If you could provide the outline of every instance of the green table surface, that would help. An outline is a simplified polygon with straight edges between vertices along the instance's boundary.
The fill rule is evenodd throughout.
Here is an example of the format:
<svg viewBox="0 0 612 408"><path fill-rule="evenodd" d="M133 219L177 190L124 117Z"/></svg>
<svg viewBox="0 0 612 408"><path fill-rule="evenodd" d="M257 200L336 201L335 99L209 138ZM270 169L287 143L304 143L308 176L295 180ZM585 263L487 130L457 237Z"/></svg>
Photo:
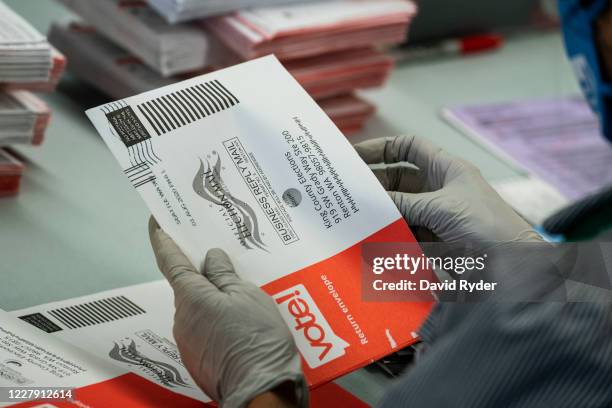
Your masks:
<svg viewBox="0 0 612 408"><path fill-rule="evenodd" d="M19 197L0 200L0 308L11 310L158 279L160 278L148 241L147 226L148 210L136 192L124 178L118 165L82 112L97 102L90 89L72 81L61 88L69 90L43 96L53 110L52 121L41 147L16 147L16 151L25 158L27 165ZM378 114L361 134L350 137L354 141L405 133L416 134L434 141L444 148L475 163L489 180L516 177L515 171L440 119L439 112L442 107L463 104L562 96L579 92L565 57L561 37L557 32L517 34L508 39L506 46L498 52L473 57L417 62L398 66L385 88L362 93L378 106ZM51 22L68 16L62 7L49 0L5 0L44 33ZM360 370L337 381L367 402L374 403L391 382L381 374Z"/></svg>

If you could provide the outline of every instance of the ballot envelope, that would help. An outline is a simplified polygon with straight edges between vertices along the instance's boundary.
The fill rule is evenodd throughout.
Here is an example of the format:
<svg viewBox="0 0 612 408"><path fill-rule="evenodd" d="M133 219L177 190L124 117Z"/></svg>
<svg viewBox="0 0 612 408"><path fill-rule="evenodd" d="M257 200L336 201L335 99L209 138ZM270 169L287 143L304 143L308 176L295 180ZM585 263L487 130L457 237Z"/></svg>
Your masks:
<svg viewBox="0 0 612 408"><path fill-rule="evenodd" d="M231 14L204 20L203 25L244 59L248 59L273 53L281 60L286 60L363 47L398 44L405 40L409 23L418 10L413 2L401 0L389 0L367 1L344 0L248 9L235 12Z"/></svg>
<svg viewBox="0 0 612 408"><path fill-rule="evenodd" d="M384 83L393 67L393 63L390 57L379 51L372 49L359 49L291 61L283 64L317 102L345 135L360 131L366 122L375 112L374 106L355 95L353 90L380 86ZM202 73L187 73L179 76L163 77L145 64L138 57L116 45L98 33L94 28L79 22L71 22L66 24L53 23L49 33L49 40L69 57L71 61L70 70L75 76L114 98L121 98L161 87ZM226 49L217 50L215 60L219 66L233 64L242 61Z"/></svg>
<svg viewBox="0 0 612 408"><path fill-rule="evenodd" d="M156 360L141 359L142 366L149 362L148 369L137 372L131 372L116 362L105 361L104 356L85 348L85 344L76 345L51 335L63 329L39 313L32 313L18 318L0 310L0 341L3 345L0 349L0 385L3 391L0 407L10 406L16 408L49 408L71 406L98 408L115 407L192 408L213 407L217 405L182 395L171 387L165 387L147 378L147 373L163 372L168 376L163 380L167 385L174 374L169 365L156 365ZM311 408L322 408L332 404L336 407L364 408L369 406L338 385L329 383L310 394ZM109 316L106 311L97 317ZM137 354L131 354L131 358L135 358Z"/></svg>
<svg viewBox="0 0 612 408"><path fill-rule="evenodd" d="M51 54L52 64L47 79L43 80L32 78L24 81L16 82L8 82L0 83L0 89L5 91L16 90L27 90L33 92L51 92L55 90L65 70L67 63L66 58L63 54L53 47L51 47Z"/></svg>
<svg viewBox="0 0 612 408"><path fill-rule="evenodd" d="M27 91L12 91L4 92L0 91L0 146L12 144L25 144L40 145L43 140L45 131L50 121L50 109L44 101L35 95Z"/></svg>
<svg viewBox="0 0 612 408"><path fill-rule="evenodd" d="M45 37L36 30L25 20L0 0L0 84L9 83L48 82L53 66L52 50Z"/></svg>
<svg viewBox="0 0 612 408"><path fill-rule="evenodd" d="M118 406L117 398L121 398L126 407L147 405L158 407L209 406L210 398L204 394L186 370L172 336L174 305L173 291L163 279L50 303L10 312L14 319L18 318L37 328L30 328L29 332L38 331L25 339L44 349L49 349L59 342L85 352L81 353L82 357L99 362L90 369L89 378L108 367L113 368L110 374L106 374L96 383L82 385L78 375L71 383L73 387L78 387L75 393L78 399L93 408L99 407ZM352 408L368 407L361 400L332 382L324 385L310 393L311 408L334 406ZM0 330L23 325L8 319L4 321L0 310ZM43 383L45 371L29 374L31 381ZM0 362L6 357L0 348ZM0 386L7 386L0 375ZM46 386L60 385L56 383L45 383ZM125 388L134 390L126 393Z"/></svg>
<svg viewBox="0 0 612 408"><path fill-rule="evenodd" d="M60 0L60 2L92 25L103 35L113 41L139 58L150 67L162 76L168 76L201 69L210 64L208 34L198 26L189 24L172 25L166 22L144 2L140 1L108 0L84 1L78 0Z"/></svg>
<svg viewBox="0 0 612 408"><path fill-rule="evenodd" d="M225 14L232 11L252 7L265 7L284 4L312 1L315 0L148 0L148 4L163 16L168 22L173 23L195 20L216 15Z"/></svg>
<svg viewBox="0 0 612 408"><path fill-rule="evenodd" d="M334 124L275 57L268 56L103 105L86 111L88 116L118 161L125 177L139 193L162 228L174 239L194 265L201 267L208 249L219 247L227 251L241 277L259 286L274 299L297 344L309 386L316 387L417 341L416 331L432 307L429 302L369 302L362 299L361 286L362 244L370 242L416 242L407 224L374 175ZM297 309L293 306L297 301L302 307Z"/></svg>

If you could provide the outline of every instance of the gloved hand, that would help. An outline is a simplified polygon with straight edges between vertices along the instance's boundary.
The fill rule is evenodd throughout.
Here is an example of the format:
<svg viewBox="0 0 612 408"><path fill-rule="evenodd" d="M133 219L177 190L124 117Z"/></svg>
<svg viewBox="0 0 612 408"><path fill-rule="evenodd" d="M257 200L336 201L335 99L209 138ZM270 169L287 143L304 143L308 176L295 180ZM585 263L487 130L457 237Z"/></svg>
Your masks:
<svg viewBox="0 0 612 408"><path fill-rule="evenodd" d="M254 398L267 391L288 383L294 387L293 404L307 407L308 394L307 387L301 368L301 361L293 339L273 300L258 287L238 277L227 254L219 249L212 249L207 253L202 273L195 268L175 243L159 226L152 216L149 223L150 240L159 267L173 288L175 296L175 308L174 337L186 368L200 387L223 407L245 407Z"/></svg>
<svg viewBox="0 0 612 408"><path fill-rule="evenodd" d="M448 243L467 242L481 243L519 241L541 241L540 236L519 216L503 200L482 177L478 169L470 163L449 154L427 141L413 136L401 136L364 141L354 146L360 156L367 164L386 163L383 167L373 170L420 241L440 240Z"/></svg>

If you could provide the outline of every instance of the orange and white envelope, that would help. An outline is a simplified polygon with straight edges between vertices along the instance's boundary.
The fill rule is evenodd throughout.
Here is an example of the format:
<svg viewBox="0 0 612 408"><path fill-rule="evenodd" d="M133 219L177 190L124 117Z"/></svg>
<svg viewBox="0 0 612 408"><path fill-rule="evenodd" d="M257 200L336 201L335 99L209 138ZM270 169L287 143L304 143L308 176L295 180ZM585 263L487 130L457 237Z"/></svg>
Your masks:
<svg viewBox="0 0 612 408"><path fill-rule="evenodd" d="M27 314L20 319L0 310L0 406L43 408L72 408L81 407L100 408L112 406L129 407L154 407L200 408L217 406L202 393L193 398L153 379L155 371L165 371L167 381L176 380L175 364L164 364L151 355L149 361L145 355L155 349L159 355L174 349L170 341L156 343L155 336L148 338L149 351L143 351L140 344L131 351L126 350L123 354L135 362L140 354L140 371L131 369L128 364L109 359L106 351L91 345L87 338L93 331L78 331L58 320L48 310L53 304L36 306L32 309L42 311ZM368 405L335 383L329 383L311 392L311 407L315 408L333 405L338 408L368 407ZM92 305L95 297L98 305L109 300L107 292L61 302L76 311L82 310L87 299ZM90 326L101 324L102 329L118 334L117 326L105 326L100 314ZM146 284L124 289L131 295L139 290L149 289ZM155 317L150 315L137 322L156 321ZM74 337L56 335L71 330ZM84 328L83 319L87 315L81 315L79 328ZM189 385L198 389L190 378L186 378ZM171 290L166 288L167 299L171 299ZM88 307L88 316L97 311ZM84 334L85 339L78 341L78 336ZM75 341L81 346L69 344ZM114 309L115 314L123 309Z"/></svg>
<svg viewBox="0 0 612 408"><path fill-rule="evenodd" d="M175 393L157 385L117 365L113 365L63 341L47 334L16 318L0 310L0 406L39 407L74 407L81 406L100 407L114 406L137 407L165 407L172 406L181 408L202 407L202 402ZM32 398L37 393L43 398ZM53 391L57 392L54 398Z"/></svg>
<svg viewBox="0 0 612 408"><path fill-rule="evenodd" d="M276 300L281 314L294 335L310 385L315 387L416 341L414 333L429 311L429 303L374 303L362 301L360 288L361 244L365 242L415 242L414 237L392 201L374 176L339 130L275 57L268 56L91 109L86 113L118 161L125 175L142 197L162 228L171 235L195 266L200 267L209 248L220 247L228 252L240 276L260 286Z"/></svg>

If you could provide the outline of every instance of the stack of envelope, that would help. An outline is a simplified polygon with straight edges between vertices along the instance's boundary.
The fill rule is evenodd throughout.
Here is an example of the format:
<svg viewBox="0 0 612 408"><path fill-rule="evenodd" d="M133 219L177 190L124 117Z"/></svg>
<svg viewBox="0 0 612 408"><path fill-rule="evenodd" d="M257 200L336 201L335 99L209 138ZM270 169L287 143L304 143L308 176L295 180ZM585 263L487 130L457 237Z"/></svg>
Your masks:
<svg viewBox="0 0 612 408"><path fill-rule="evenodd" d="M149 4L165 18L168 22L173 23L182 22L227 13L232 11L254 6L261 7L300 2L305 2L305 0L148 0Z"/></svg>
<svg viewBox="0 0 612 408"><path fill-rule="evenodd" d="M49 41L70 58L70 71L74 76L98 89L114 99L120 99L173 83L177 80L173 78L165 78L148 66L140 59L96 32L94 28L79 22L53 23L48 34Z"/></svg>
<svg viewBox="0 0 612 408"><path fill-rule="evenodd" d="M52 24L49 34L49 40L71 59L71 71L77 77L102 91L113 98L118 99L161 87L186 78L204 73L204 70L167 78L154 71L139 59L97 33L95 29L78 22ZM352 60L349 65L338 67L337 60L323 57L314 59L310 62L298 60L291 63L286 66L306 90L316 97L320 105L345 134L353 133L361 129L364 123L374 112L373 106L353 95L345 93L354 89L354 84L360 82L369 86L378 86L384 81L392 65L387 56L377 51L366 50L347 51L346 56L348 62L350 56ZM382 65L382 74L371 73ZM327 71L327 75L316 74L321 71Z"/></svg>
<svg viewBox="0 0 612 408"><path fill-rule="evenodd" d="M210 18L202 22L203 26L225 46L225 54L232 54L231 62L243 61L273 53L334 120L346 135L360 130L375 111L374 107L354 95L356 90L383 86L394 67L394 60L379 49L405 41L410 23L416 14L417 8L413 2L405 0L340 0L240 10L227 15ZM217 57L223 62L229 59Z"/></svg>
<svg viewBox="0 0 612 408"><path fill-rule="evenodd" d="M58 0L83 19L79 22L53 25L50 35L51 43L71 59L71 73L116 99L154 89L188 77L239 63L273 52L293 76L321 106L333 106L334 120L346 134L357 132L376 110L356 95L357 90L383 86L394 68L394 59L380 49L402 42L406 39L409 24L416 12L416 5L408 0L367 0L301 1L277 0L273 1L149 0L150 6L142 1L118 0ZM189 12L191 17L216 15L208 18L171 24L186 18ZM241 9L224 15L218 13L254 5L258 7Z"/></svg>
<svg viewBox="0 0 612 408"><path fill-rule="evenodd" d="M389 55L374 49L366 48L364 49L349 50L336 53L288 61L284 61L284 65L303 86L314 99L355 91L355 89L363 89L383 86L394 67L394 61Z"/></svg>
<svg viewBox="0 0 612 408"><path fill-rule="evenodd" d="M66 58L58 50L51 46L51 53L52 65L49 74L48 80L38 81L33 80L29 82L8 82L0 84L0 89L5 90L13 90L17 89L22 90L28 90L34 92L45 92L43 93L53 92L57 86L66 67Z"/></svg>
<svg viewBox="0 0 612 408"><path fill-rule="evenodd" d="M15 196L19 191L21 177L24 170L24 165L16 158L5 149L0 149L0 197Z"/></svg>
<svg viewBox="0 0 612 408"><path fill-rule="evenodd" d="M138 58L162 76L169 76L201 69L210 65L208 35L198 26L191 24L171 25L164 20L143 2L137 1L115 0L97 0L93 1L73 0L59 0L67 7L109 39Z"/></svg>
<svg viewBox="0 0 612 408"><path fill-rule="evenodd" d="M318 100L325 97L352 92L357 89L363 89L383 86L394 67L394 61L392 57L381 51L371 48L362 48L285 61L283 65L296 79L313 98ZM234 52L226 47L216 45L215 60L219 66L229 66L245 61Z"/></svg>
<svg viewBox="0 0 612 408"><path fill-rule="evenodd" d="M0 1L0 82L24 82L47 81L52 66L51 61L51 49L45 38L32 27L23 19Z"/></svg>
<svg viewBox="0 0 612 408"><path fill-rule="evenodd" d="M345 135L355 133L361 131L367 119L371 117L375 112L375 106L352 94L334 96L319 100L318 104L336 125Z"/></svg>
<svg viewBox="0 0 612 408"><path fill-rule="evenodd" d="M205 26L227 45L246 60L273 53L281 60L300 58L349 49L401 43L406 39L409 24L416 13L416 4L402 0L346 0L338 1L241 10L229 15L212 18L204 21Z"/></svg>
<svg viewBox="0 0 612 408"><path fill-rule="evenodd" d="M45 130L50 120L50 111L46 103L31 93L26 91L9 91L0 93L0 146L4 146L14 144L25 144L40 145L43 140Z"/></svg>
<svg viewBox="0 0 612 408"><path fill-rule="evenodd" d="M19 189L19 180L23 171L23 165L3 148L10 145L41 145L50 119L50 109L44 101L31 92L49 92L54 90L64 70L66 63L65 57L48 43L47 39L21 17L0 0L0 196L15 195Z"/></svg>
<svg viewBox="0 0 612 408"><path fill-rule="evenodd" d="M51 90L57 82L65 63L64 57L52 48L44 36L37 31L26 21L0 0L0 87L5 87L9 85L16 87L44 87Z"/></svg>

